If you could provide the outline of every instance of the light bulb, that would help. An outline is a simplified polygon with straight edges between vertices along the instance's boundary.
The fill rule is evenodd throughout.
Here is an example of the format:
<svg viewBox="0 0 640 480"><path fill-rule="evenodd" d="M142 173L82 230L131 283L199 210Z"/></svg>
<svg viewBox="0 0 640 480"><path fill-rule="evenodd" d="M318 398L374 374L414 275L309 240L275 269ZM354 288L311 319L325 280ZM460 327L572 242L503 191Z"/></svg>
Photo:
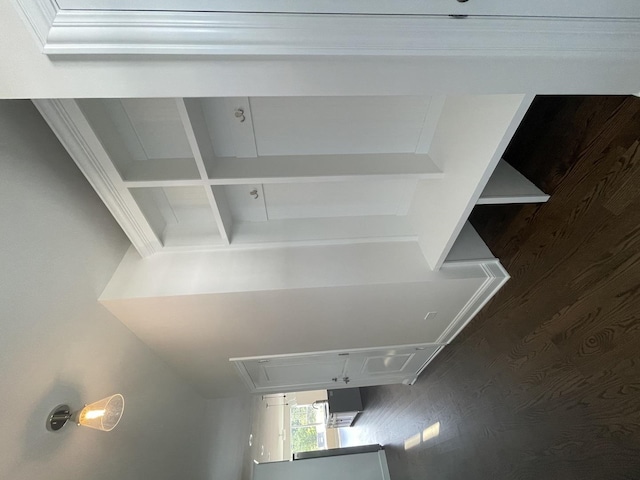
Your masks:
<svg viewBox="0 0 640 480"><path fill-rule="evenodd" d="M98 401L84 407L78 416L78 424L84 426L105 431L111 431L118 423L122 415L124 408L124 398L121 394L116 394Z"/></svg>

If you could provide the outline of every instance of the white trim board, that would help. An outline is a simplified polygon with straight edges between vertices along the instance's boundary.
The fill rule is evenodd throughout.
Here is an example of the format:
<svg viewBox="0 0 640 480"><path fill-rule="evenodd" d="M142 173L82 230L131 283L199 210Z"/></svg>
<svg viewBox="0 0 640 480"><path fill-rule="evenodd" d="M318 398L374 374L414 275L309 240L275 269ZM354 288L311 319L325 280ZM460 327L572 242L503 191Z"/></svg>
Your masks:
<svg viewBox="0 0 640 480"><path fill-rule="evenodd" d="M453 15L533 16L566 17L578 16L583 17L616 18L636 16L640 18L640 6L636 0L610 0L606 2L595 0L583 0L579 5L569 0L538 0L534 2L527 0L484 0L480 2L426 2L422 0L404 0L400 2L391 2L384 0L297 0L293 2L289 0L214 0L181 0L178 7L176 0L56 0L62 9L114 10L177 11L288 13L321 13L435 15Z"/></svg>
<svg viewBox="0 0 640 480"><path fill-rule="evenodd" d="M449 344L468 324L493 297L511 277L504 268L498 259L479 263L488 277L485 281L453 320L449 326L437 340L437 343L444 343ZM444 269L447 264L442 265ZM451 265L455 265L454 261Z"/></svg>
<svg viewBox="0 0 640 480"><path fill-rule="evenodd" d="M633 18L470 17L462 19L445 16L413 15L360 15L203 12L60 10L52 0L14 0L23 16L47 55L159 54L166 55L375 55L508 56L565 56L585 57L605 55L635 60L640 50L640 20Z"/></svg>
<svg viewBox="0 0 640 480"><path fill-rule="evenodd" d="M118 175L100 141L86 121L76 102L72 100L33 100L34 104L112 214L138 251L144 257L149 256L159 251L163 247L131 194L122 182L115 181Z"/></svg>
<svg viewBox="0 0 640 480"><path fill-rule="evenodd" d="M420 368L417 373L415 377L409 382L408 381L407 385L414 385L417 380L422 373L431 362L442 350L446 345L443 345L435 351L425 362Z"/></svg>
<svg viewBox="0 0 640 480"><path fill-rule="evenodd" d="M38 42L44 47L47 42L47 38L56 17L60 10L55 0L14 0L15 7L21 15Z"/></svg>

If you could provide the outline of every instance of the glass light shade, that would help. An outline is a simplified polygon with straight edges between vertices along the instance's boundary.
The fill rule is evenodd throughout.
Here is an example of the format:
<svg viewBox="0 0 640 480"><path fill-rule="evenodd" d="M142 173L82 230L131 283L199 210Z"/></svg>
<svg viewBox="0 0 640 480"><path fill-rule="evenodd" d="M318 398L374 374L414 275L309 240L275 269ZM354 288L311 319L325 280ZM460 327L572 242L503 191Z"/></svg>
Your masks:
<svg viewBox="0 0 640 480"><path fill-rule="evenodd" d="M78 415L77 421L79 425L85 426L104 431L111 431L120 421L124 408L124 397L120 394L115 394L86 406L82 409Z"/></svg>

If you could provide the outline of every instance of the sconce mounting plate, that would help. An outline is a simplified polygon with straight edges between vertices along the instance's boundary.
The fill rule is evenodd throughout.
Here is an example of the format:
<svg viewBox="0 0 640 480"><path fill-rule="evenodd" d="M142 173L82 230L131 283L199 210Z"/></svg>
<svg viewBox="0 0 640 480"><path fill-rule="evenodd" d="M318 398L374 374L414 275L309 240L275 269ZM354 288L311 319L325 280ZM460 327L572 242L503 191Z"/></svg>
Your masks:
<svg viewBox="0 0 640 480"><path fill-rule="evenodd" d="M53 409L48 417L46 426L49 431L56 431L61 429L71 417L70 406L62 404Z"/></svg>

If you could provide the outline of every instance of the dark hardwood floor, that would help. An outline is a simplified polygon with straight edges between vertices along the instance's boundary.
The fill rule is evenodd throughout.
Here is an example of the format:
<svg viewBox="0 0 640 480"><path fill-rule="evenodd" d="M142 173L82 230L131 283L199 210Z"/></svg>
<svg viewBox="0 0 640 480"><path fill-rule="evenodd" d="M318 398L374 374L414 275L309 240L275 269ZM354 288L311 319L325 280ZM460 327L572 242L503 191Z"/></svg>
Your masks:
<svg viewBox="0 0 640 480"><path fill-rule="evenodd" d="M390 386L363 389L365 411L348 434L354 443L380 443L386 446L392 480L481 479L640 479L640 97L537 97L504 157L551 196L549 203L539 206L488 206L475 208L470 220L513 278L445 351L431 363L414 387Z"/></svg>

